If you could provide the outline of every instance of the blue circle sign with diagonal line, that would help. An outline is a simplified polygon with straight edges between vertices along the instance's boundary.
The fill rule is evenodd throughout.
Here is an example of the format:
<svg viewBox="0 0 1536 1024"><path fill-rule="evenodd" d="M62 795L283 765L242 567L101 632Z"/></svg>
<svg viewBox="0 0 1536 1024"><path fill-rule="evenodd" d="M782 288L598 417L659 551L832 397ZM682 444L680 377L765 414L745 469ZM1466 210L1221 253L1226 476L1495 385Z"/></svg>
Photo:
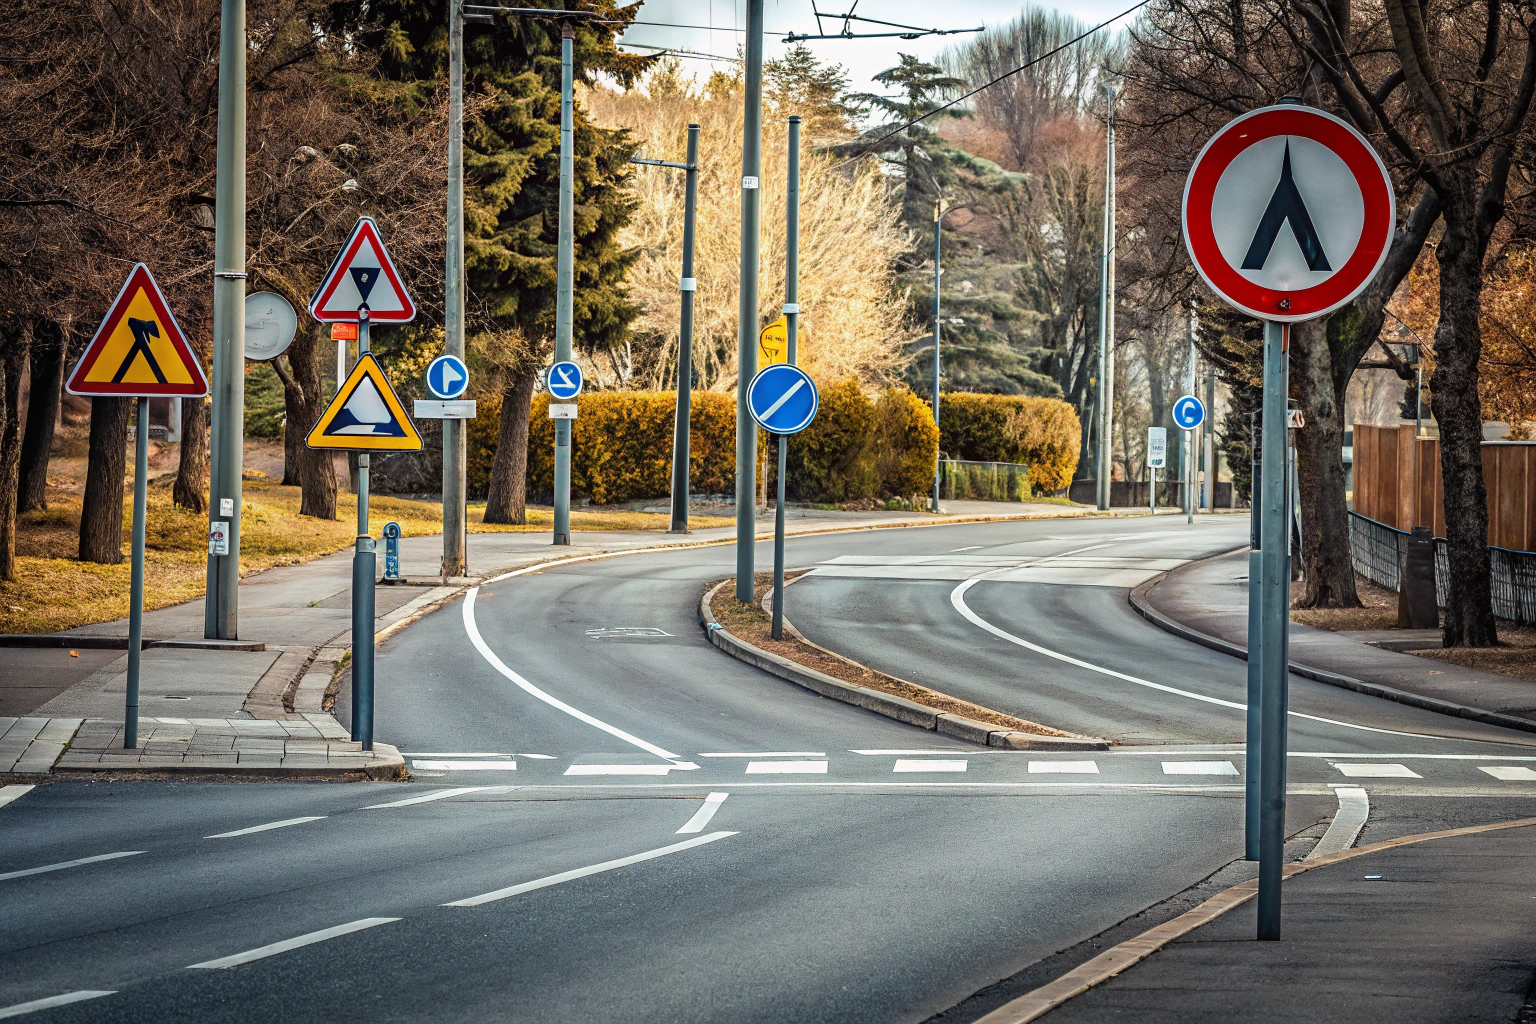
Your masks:
<svg viewBox="0 0 1536 1024"><path fill-rule="evenodd" d="M435 358L426 370L426 384L431 393L436 397L443 400L458 399L468 387L468 372L466 364L456 356L446 354Z"/></svg>
<svg viewBox="0 0 1536 1024"><path fill-rule="evenodd" d="M1175 402L1172 413L1175 424L1179 427L1186 430L1195 429L1203 423L1205 416L1205 410L1203 404L1197 397L1187 395L1181 397Z"/></svg>
<svg viewBox="0 0 1536 1024"><path fill-rule="evenodd" d="M749 384L747 400L749 410L755 422L766 431L780 435L795 434L805 429L815 417L820 402L815 384L807 374L797 366L786 364L772 364L759 371Z"/></svg>
<svg viewBox="0 0 1536 1024"><path fill-rule="evenodd" d="M547 374L545 386L553 399L564 401L577 397L582 390L583 378L581 368L574 361L562 361L552 365Z"/></svg>

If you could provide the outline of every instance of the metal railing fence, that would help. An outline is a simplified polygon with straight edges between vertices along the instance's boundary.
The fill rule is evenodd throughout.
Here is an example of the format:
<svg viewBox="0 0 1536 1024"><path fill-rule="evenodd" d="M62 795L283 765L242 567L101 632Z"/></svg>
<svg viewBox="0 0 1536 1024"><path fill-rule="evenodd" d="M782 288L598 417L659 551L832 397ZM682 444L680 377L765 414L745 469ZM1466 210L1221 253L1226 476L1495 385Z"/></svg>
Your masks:
<svg viewBox="0 0 1536 1024"><path fill-rule="evenodd" d="M940 459L942 497L952 500L1028 501L1032 492L1030 466L1014 463Z"/></svg>
<svg viewBox="0 0 1536 1024"><path fill-rule="evenodd" d="M1357 573L1380 586L1395 591L1399 589L1406 555L1406 540L1410 534L1350 511L1350 534L1353 565ZM1490 546L1492 604L1496 617L1524 626L1536 625L1536 553ZM1449 575L1447 540L1438 536L1435 540L1435 570L1437 603L1442 609L1445 605Z"/></svg>

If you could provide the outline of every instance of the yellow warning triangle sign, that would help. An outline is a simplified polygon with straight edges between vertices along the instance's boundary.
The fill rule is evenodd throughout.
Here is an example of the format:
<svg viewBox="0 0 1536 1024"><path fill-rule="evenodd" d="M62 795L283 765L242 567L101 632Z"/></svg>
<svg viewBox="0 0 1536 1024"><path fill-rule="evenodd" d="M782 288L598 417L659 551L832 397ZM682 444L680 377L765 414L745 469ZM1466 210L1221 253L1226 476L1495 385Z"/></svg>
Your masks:
<svg viewBox="0 0 1536 1024"><path fill-rule="evenodd" d="M65 390L80 396L201 397L209 391L204 373L146 265L136 264L68 379Z"/></svg>
<svg viewBox="0 0 1536 1024"><path fill-rule="evenodd" d="M307 444L310 448L367 451L416 451L423 447L422 439L372 353L364 353L308 435Z"/></svg>

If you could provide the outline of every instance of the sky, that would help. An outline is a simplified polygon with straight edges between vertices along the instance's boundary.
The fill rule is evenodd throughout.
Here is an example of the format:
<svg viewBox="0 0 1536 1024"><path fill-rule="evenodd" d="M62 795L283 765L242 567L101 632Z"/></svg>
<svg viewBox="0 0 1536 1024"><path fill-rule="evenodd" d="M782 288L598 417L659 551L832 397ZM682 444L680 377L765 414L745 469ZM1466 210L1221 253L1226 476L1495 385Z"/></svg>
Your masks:
<svg viewBox="0 0 1536 1024"><path fill-rule="evenodd" d="M699 29L637 25L626 34L624 42L684 49L728 57L734 56L746 21L745 0L645 0L637 20L716 27ZM970 28L1007 23L1017 16L1024 5L1023 0L967 0L963 3L940 4L930 0L858 0L856 14L926 28ZM896 64L898 51L930 59L946 47L969 38L966 34L905 40L897 38L813 41L806 43L822 61L845 65L853 91L885 91L870 80L873 75ZM811 0L765 0L765 33L816 33ZM1091 25L1115 16L1136 0L1071 0L1050 5ZM815 0L822 13L846 13L853 0ZM782 53L786 47L780 36L765 34L765 59ZM703 80L710 73L711 61L689 58L683 62ZM854 23L854 32L895 31L876 26ZM842 23L824 20L827 32L838 31ZM633 52L653 52L635 47ZM1113 27L1123 27L1129 19Z"/></svg>

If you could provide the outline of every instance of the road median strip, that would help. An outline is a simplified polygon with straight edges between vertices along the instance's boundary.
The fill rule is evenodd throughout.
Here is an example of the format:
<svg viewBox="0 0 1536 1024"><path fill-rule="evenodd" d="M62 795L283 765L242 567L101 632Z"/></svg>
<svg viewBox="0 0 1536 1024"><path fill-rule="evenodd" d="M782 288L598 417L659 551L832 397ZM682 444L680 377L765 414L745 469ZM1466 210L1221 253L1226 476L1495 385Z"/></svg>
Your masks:
<svg viewBox="0 0 1536 1024"><path fill-rule="evenodd" d="M1031 750L1108 750L1107 740L1083 736L1024 720L879 672L805 640L786 620L785 625L792 638L774 642L767 635L766 617L752 605L723 611L730 627L719 619L714 610L715 597L735 582L731 578L707 586L699 608L700 621L710 642L731 656L830 699L838 700L943 735L997 748Z"/></svg>

